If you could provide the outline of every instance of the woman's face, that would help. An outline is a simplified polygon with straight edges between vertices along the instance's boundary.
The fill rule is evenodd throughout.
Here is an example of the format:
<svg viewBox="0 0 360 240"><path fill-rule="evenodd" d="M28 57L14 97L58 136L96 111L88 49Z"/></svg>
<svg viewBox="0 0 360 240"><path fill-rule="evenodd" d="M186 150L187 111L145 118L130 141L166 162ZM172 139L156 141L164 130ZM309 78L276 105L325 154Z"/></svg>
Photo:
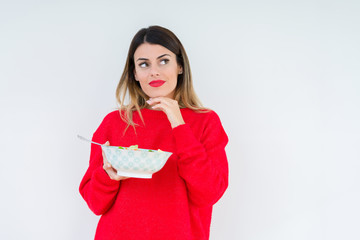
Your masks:
<svg viewBox="0 0 360 240"><path fill-rule="evenodd" d="M160 45L156 44L142 43L136 50L134 54L134 58L135 68L134 72L135 78L139 82L142 89L147 96L152 98L157 97L166 97L174 99L174 94L177 83L177 79L178 75L182 73L182 67L178 65L176 59L176 55L172 52L166 48Z"/></svg>

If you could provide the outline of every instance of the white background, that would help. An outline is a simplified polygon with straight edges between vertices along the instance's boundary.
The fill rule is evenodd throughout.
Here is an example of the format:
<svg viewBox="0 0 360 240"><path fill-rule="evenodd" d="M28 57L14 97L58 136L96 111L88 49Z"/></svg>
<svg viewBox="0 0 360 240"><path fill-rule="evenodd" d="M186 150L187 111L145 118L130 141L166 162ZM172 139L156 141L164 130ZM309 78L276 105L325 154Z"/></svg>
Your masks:
<svg viewBox="0 0 360 240"><path fill-rule="evenodd" d="M90 146L76 138L77 134L90 137L106 114L115 109L115 89L123 69L128 47L133 36L140 28L158 24L171 29L182 41L190 58L196 90L203 103L219 114L230 139L227 149L230 168L230 184L225 196L214 206L211 239L248 240L281 240L360 239L360 150L360 43L360 2L355 0L256 1L142 1L18 1L1 1L0 10L0 122L1 165L0 170L0 239L93 239L98 218L88 208L78 192L79 183L87 168Z"/></svg>

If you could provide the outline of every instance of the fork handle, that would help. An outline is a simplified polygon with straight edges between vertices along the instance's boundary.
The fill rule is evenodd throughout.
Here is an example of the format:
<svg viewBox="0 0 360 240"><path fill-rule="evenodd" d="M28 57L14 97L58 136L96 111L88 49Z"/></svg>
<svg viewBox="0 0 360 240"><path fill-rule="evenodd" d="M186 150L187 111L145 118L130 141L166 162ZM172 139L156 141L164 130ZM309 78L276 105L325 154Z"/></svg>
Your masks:
<svg viewBox="0 0 360 240"><path fill-rule="evenodd" d="M77 135L78 138L84 141L85 141L95 144L102 146L104 145L96 142L94 142L79 135Z"/></svg>

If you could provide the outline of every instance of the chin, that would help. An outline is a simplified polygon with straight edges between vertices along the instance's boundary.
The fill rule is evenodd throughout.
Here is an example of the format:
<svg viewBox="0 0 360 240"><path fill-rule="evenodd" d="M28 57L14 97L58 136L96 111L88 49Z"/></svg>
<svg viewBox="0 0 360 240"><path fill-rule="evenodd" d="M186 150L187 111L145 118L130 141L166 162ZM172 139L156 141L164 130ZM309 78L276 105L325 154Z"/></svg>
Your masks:
<svg viewBox="0 0 360 240"><path fill-rule="evenodd" d="M146 94L148 97L153 98L160 97L164 97L173 98L170 96L173 96L173 93L152 93L148 94Z"/></svg>

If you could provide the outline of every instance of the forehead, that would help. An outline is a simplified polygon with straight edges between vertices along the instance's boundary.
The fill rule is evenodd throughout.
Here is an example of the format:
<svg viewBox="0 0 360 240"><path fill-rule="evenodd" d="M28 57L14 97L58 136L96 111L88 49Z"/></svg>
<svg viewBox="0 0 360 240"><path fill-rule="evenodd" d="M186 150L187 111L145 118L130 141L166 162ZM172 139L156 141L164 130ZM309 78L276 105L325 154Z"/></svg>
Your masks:
<svg viewBox="0 0 360 240"><path fill-rule="evenodd" d="M134 54L134 58L135 60L138 58L146 58L150 59L152 58L156 58L164 54L168 54L171 56L175 56L175 54L166 48L158 44L143 43L137 48Z"/></svg>

